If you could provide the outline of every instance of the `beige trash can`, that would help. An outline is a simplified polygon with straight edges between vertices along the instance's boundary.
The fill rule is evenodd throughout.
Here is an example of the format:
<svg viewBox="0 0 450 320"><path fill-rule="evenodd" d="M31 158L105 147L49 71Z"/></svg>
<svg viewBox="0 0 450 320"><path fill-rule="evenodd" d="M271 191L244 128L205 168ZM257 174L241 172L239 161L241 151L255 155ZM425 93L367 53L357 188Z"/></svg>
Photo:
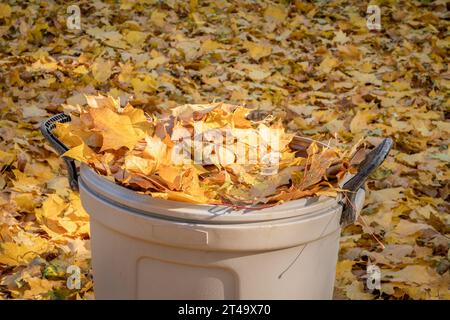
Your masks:
<svg viewBox="0 0 450 320"><path fill-rule="evenodd" d="M234 211L225 206L198 205L157 199L137 193L116 184L97 174L85 165L81 166L79 177L72 160L65 158L69 173L70 184L75 189L79 187L82 204L90 216L92 259L94 278L94 291L96 299L332 299L341 225L351 223L361 208L364 200L364 191L361 187L368 175L382 163L392 144L391 139L386 139L370 153L360 165L358 174L343 185L348 191L345 201L326 197L300 199L257 211L242 210ZM70 117L60 113L42 124L41 131L57 151L62 154L67 148L51 134L55 122L70 122Z"/></svg>
<svg viewBox="0 0 450 320"><path fill-rule="evenodd" d="M230 211L228 207L198 205L155 199L145 195L141 195L113 183L98 175L86 166L82 166L79 182L82 204L90 216L92 259L95 295L97 299L331 299L332 295L339 244L340 230L339 220L342 207L334 198L301 199L258 211ZM360 196L357 206L361 207L364 196Z"/></svg>

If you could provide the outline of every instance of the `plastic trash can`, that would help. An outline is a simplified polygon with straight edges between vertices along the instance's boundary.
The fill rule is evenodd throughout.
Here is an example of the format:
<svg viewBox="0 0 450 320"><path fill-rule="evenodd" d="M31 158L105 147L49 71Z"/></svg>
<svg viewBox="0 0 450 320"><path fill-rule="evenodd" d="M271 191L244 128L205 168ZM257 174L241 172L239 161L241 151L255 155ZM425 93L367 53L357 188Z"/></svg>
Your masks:
<svg viewBox="0 0 450 320"><path fill-rule="evenodd" d="M364 199L363 183L369 174L384 160L392 144L391 139L387 139L370 153L361 164L358 173L343 186L350 191L340 199L321 197L300 199L257 211L247 210L234 211L225 206L198 205L152 198L132 191L114 183L99 175L85 165L81 165L79 177L72 160L66 158L72 187L79 187L82 204L90 216L92 259L94 279L94 291L96 299L332 299L341 225L351 223L362 207ZM69 116L61 114L48 119L41 127L42 132L60 154L64 151L65 146L51 134L55 122L71 121ZM309 144L311 140L305 139L301 143Z"/></svg>

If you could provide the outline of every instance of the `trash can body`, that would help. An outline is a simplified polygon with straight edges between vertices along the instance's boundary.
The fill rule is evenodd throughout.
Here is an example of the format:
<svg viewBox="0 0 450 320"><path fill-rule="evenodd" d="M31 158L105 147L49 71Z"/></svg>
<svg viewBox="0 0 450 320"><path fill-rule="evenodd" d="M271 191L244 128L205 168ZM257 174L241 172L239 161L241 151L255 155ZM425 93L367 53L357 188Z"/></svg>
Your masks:
<svg viewBox="0 0 450 320"><path fill-rule="evenodd" d="M100 299L332 299L336 263L338 255L340 231L339 221L342 207L336 199L324 197L297 200L261 210L233 211L224 206L199 205L156 199L132 191L117 185L98 175L86 166L82 166L79 182L82 204L90 216L92 260L95 298Z"/></svg>

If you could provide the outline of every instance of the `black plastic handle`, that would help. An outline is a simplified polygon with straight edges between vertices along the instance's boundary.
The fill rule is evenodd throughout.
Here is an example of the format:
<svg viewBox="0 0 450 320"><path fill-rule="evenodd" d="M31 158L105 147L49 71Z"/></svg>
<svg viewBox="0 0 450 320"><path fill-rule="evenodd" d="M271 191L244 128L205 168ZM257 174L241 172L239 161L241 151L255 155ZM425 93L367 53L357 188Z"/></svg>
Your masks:
<svg viewBox="0 0 450 320"><path fill-rule="evenodd" d="M63 113L55 115L43 122L41 124L40 128L41 132L46 139L57 152L60 156L70 149L62 143L52 132L55 127L56 127L56 123L66 123L71 121L71 117ZM69 184L72 190L76 191L79 189L78 184L78 175L76 166L74 160L70 158L66 157L62 157L67 167L68 173Z"/></svg>
<svg viewBox="0 0 450 320"><path fill-rule="evenodd" d="M363 161L359 165L357 174L344 184L343 188L344 190L343 209L340 222L343 227L354 222L356 217L356 211L355 204L356 194L359 189L363 187L366 180L383 162L386 158L393 144L393 140L390 138L385 138L379 145L368 153Z"/></svg>

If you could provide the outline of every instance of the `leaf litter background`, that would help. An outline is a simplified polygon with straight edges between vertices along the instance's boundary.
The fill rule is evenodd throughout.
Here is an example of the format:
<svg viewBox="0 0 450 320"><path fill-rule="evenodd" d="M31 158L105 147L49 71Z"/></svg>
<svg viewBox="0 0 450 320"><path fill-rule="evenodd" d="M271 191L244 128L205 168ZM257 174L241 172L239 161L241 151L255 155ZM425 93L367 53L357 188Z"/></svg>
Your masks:
<svg viewBox="0 0 450 320"><path fill-rule="evenodd" d="M350 145L365 136L375 144L388 135L395 140L394 150L381 168L371 177L362 221L343 230L339 261L337 266L335 299L450 299L450 286L449 143L449 14L447 1L372 1L381 7L383 30L371 33L366 26L367 1L153 1L129 1L77 1L81 11L81 31L66 29L67 3L63 1L1 1L0 11L0 299L92 299L94 295L90 265L89 218L82 208L78 194L69 189L63 164L38 131L39 122L57 112L72 111L73 105L85 103L84 94L110 94L149 112L171 108L179 104L218 101L242 104L284 118L288 130L324 141L336 134ZM382 270L381 290L369 291L366 285L366 267L371 262ZM80 266L82 274L82 289L69 291L66 284L68 265Z"/></svg>

